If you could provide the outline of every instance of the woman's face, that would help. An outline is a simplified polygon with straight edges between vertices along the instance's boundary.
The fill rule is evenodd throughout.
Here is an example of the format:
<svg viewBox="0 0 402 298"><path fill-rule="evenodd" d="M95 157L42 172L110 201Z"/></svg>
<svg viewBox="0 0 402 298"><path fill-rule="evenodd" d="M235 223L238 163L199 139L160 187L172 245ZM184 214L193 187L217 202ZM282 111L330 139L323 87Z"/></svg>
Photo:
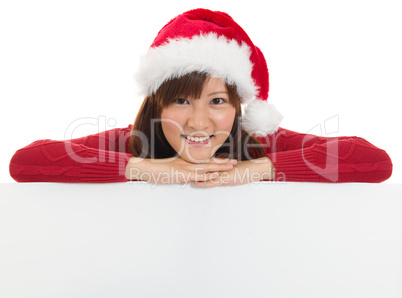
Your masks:
<svg viewBox="0 0 402 298"><path fill-rule="evenodd" d="M207 77L200 98L189 98L179 97L171 104L162 110L161 117L162 130L167 140L173 149L185 160L194 163L200 163L208 161L227 139L232 129L236 113L235 108L229 101L229 97L226 86L220 79Z"/></svg>

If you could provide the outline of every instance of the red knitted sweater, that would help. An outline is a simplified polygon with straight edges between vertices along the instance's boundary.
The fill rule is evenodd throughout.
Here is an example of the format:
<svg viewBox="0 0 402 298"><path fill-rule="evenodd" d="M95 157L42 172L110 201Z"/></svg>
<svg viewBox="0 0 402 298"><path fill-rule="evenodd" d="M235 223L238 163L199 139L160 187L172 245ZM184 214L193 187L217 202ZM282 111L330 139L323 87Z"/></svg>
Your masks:
<svg viewBox="0 0 402 298"><path fill-rule="evenodd" d="M381 182L389 178L392 173L392 161L385 151L376 147L364 139L357 137L335 137L331 138L299 133L280 128L275 134L257 138L264 144L265 153L272 161L275 167L275 181L334 182ZM125 128L112 129L104 132L70 140L60 141L47 139L36 141L16 151L11 160L9 168L11 177L18 182L58 182L81 183L97 183L126 182L125 169L131 155L128 149L128 140L132 125Z"/></svg>

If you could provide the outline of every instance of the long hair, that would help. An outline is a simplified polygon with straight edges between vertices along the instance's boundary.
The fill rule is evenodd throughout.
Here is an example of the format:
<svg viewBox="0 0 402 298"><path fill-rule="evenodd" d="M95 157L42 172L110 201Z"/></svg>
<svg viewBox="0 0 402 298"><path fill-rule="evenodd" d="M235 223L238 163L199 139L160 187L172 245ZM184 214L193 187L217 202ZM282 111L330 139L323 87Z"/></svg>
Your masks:
<svg viewBox="0 0 402 298"><path fill-rule="evenodd" d="M159 159L178 156L177 152L170 146L163 133L160 118L163 109L171 104L179 97L186 97L199 98L203 89L204 84L209 75L205 73L193 72L180 77L168 80L163 83L155 93L150 96L145 98L136 117L129 139L129 151L133 156L145 158ZM241 128L241 120L242 112L240 99L235 86L225 83L229 97L229 101L235 108L235 117L232 129L230 135L218 150L214 154L215 157L225 157L240 160L250 160L264 156L264 150L262 145L257 139Z"/></svg>

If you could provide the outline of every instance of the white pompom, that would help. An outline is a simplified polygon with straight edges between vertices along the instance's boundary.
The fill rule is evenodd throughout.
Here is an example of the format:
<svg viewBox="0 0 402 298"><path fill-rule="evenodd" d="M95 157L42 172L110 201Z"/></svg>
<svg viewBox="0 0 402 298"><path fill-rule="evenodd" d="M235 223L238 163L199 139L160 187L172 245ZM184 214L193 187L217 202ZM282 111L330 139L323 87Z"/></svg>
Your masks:
<svg viewBox="0 0 402 298"><path fill-rule="evenodd" d="M246 106L242 121L242 125L245 130L252 134L256 136L265 136L273 133L277 131L280 123L283 117L279 112L274 105L268 103L266 100L255 99L250 102Z"/></svg>

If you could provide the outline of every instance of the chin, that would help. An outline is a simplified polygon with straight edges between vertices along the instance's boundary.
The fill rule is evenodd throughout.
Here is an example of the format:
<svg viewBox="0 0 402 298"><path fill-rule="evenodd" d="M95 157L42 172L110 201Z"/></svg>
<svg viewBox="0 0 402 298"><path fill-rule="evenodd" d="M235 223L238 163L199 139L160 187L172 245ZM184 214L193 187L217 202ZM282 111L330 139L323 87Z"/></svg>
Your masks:
<svg viewBox="0 0 402 298"><path fill-rule="evenodd" d="M210 161L210 160L213 156L214 155L210 153L212 152L209 152L205 154L200 154L200 152L196 152L198 153L190 154L184 154L180 155L181 158L191 163L204 163Z"/></svg>
<svg viewBox="0 0 402 298"><path fill-rule="evenodd" d="M181 156L182 159L191 163L201 163L199 164L207 162L212 158L210 157L195 157Z"/></svg>

